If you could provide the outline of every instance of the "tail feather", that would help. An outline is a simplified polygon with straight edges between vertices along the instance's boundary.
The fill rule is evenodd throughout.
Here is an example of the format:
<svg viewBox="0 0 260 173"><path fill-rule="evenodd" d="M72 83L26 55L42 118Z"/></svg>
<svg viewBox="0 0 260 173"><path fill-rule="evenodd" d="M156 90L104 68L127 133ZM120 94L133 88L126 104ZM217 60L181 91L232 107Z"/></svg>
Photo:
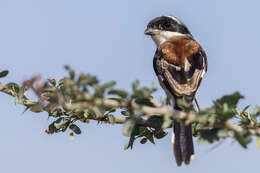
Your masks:
<svg viewBox="0 0 260 173"><path fill-rule="evenodd" d="M173 124L174 126L174 133L175 135L173 147L175 157L177 165L180 167L183 161L185 164L189 164L191 159L192 155L194 155L194 150L192 136L192 131L191 124L187 125L186 126L184 122L178 122L174 120Z"/></svg>
<svg viewBox="0 0 260 173"><path fill-rule="evenodd" d="M175 136L174 138L173 149L177 165L180 167L183 161L185 164L189 164L191 159L194 154L194 149L192 135L192 124L190 124L186 125L185 122L179 122L175 120L173 122L173 131ZM177 110L182 111L182 109L175 104L174 109ZM188 101L187 100L189 99L184 99L188 102L192 102L192 99Z"/></svg>

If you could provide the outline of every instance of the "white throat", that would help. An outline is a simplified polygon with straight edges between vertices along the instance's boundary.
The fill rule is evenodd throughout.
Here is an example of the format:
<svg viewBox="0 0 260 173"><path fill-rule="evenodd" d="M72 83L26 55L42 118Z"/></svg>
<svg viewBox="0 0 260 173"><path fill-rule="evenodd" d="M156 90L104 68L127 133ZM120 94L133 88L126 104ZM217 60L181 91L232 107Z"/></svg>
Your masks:
<svg viewBox="0 0 260 173"><path fill-rule="evenodd" d="M154 35L152 35L152 38L155 43L157 46L157 47L166 41L167 41L171 38L179 36L185 36L185 34L177 33L179 32L164 31L158 31L160 32Z"/></svg>

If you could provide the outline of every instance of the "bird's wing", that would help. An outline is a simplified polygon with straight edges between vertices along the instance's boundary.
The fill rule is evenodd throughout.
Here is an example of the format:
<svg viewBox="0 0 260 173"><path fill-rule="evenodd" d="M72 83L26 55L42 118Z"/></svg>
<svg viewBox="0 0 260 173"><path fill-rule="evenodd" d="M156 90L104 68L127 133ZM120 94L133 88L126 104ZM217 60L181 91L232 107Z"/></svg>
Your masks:
<svg viewBox="0 0 260 173"><path fill-rule="evenodd" d="M206 55L202 48L200 47L194 51L190 51L186 56L188 57L176 58L176 54L181 54L186 55L180 51L176 51L176 47L170 43L167 43L165 47L159 47L155 53L154 62L154 69L159 79L161 85L176 98L182 97L186 97L186 101L190 103L193 99L196 92L200 84L203 77L207 70L207 62ZM188 50L193 48L191 46ZM185 47L182 48L185 50Z"/></svg>

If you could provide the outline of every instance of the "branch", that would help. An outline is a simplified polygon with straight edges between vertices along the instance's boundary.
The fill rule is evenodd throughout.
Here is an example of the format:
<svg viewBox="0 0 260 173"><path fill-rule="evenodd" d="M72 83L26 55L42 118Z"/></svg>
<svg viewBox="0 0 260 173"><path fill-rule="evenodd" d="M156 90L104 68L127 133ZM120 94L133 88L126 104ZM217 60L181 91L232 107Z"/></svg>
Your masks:
<svg viewBox="0 0 260 173"><path fill-rule="evenodd" d="M247 107L241 111L238 110L237 105L238 101L244 97L237 92L231 95L227 95L215 101L211 107L196 112L192 106L188 106L181 102L177 103L187 111L185 112L171 110L163 103L158 104L150 95L157 90L154 88L140 87L139 82L133 83L131 95L126 91L113 88L116 82L109 82L101 85L95 76L81 74L76 78L75 72L68 67L66 67L70 75L57 82L53 78L47 82L42 81L41 77L36 76L24 82L22 86L14 83L9 83L5 85L0 83L0 91L14 97L17 104L21 104L31 111L36 113L41 112L47 112L49 116L56 118L49 126L45 132L50 133L64 132L70 127L70 136L74 133L79 134L80 130L74 123L78 121L84 123L92 120L105 123L114 124L124 124L124 135L129 136L130 140L128 147L132 147L133 141L138 138L144 138L154 143L153 137L160 139L167 134L163 129L172 127L172 119L179 121L185 121L186 124L193 123L193 135L199 137L198 139L206 140L211 143L229 137L233 137L245 148L250 141L248 137L255 136L260 136L260 125L256 118L260 113L260 108L256 107L253 113L246 112ZM31 90L38 97L37 101L30 100L26 96L27 90ZM115 111L121 111L122 116L114 116ZM236 115L240 119L236 122L231 122ZM212 140L213 135L215 140Z"/></svg>

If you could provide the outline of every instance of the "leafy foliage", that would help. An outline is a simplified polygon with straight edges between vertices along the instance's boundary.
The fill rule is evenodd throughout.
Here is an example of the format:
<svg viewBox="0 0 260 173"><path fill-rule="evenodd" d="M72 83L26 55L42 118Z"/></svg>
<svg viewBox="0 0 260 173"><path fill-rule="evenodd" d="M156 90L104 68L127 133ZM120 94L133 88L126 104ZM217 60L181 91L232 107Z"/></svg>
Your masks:
<svg viewBox="0 0 260 173"><path fill-rule="evenodd" d="M69 66L64 66L69 75L59 80L53 79L44 82L40 76L35 76L28 80L24 81L22 86L12 82L5 85L0 84L0 91L13 96L16 104L21 104L26 107L25 111L29 110L35 113L46 112L48 116L54 118L53 122L46 128L46 133L50 134L64 132L68 132L71 139L74 139L74 134L81 135L81 130L77 123L88 123L91 121L95 121L113 124L124 124L123 131L123 135L129 138L129 142L125 145L125 149L133 148L136 139L142 144L149 142L154 144L156 140L164 138L167 134L166 129L172 127L172 118L189 123L193 123L193 134L201 144L210 144L231 137L239 143L242 147L246 148L251 141L253 136L257 136L257 143L259 147L260 129L260 125L257 118L260 114L260 107L255 107L251 114L248 110L248 106L241 110L237 106L240 100L244 98L238 91L215 100L212 106L204 109L198 112L191 106L187 106L179 100L177 101L190 113L180 116L178 112L174 112L167 108L166 103L157 104L153 99L152 95L156 90L155 86L149 87L141 87L139 81L135 81L132 85L132 91L128 92L124 90L115 88L116 82L113 81L105 83L100 83L96 76L88 74L81 74L77 75ZM37 96L37 100L33 101L27 98L26 94L29 89ZM5 77L9 71L1 71L0 78ZM117 116L120 112L121 116Z"/></svg>
<svg viewBox="0 0 260 173"><path fill-rule="evenodd" d="M3 70L5 71L0 72L0 78L2 78L8 75L8 71L7 70Z"/></svg>

